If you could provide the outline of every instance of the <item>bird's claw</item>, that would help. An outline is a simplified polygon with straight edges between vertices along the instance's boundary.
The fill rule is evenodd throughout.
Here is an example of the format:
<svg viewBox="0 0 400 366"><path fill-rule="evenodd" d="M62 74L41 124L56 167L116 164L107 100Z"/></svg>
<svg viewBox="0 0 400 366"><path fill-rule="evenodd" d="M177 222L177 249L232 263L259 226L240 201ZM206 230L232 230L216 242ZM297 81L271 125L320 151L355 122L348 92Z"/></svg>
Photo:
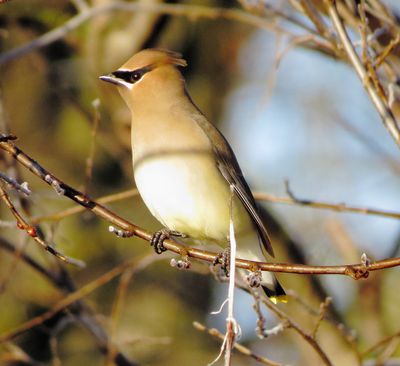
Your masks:
<svg viewBox="0 0 400 366"><path fill-rule="evenodd" d="M175 231L164 228L154 233L150 241L150 245L154 247L154 249L157 254L161 254L167 250L164 246L163 244L164 240L169 239L174 236L177 237L185 238L186 236L185 234Z"/></svg>
<svg viewBox="0 0 400 366"><path fill-rule="evenodd" d="M230 249L229 247L225 249L216 256L213 262L213 264L214 266L219 264L224 273L226 277L229 277L230 263Z"/></svg>

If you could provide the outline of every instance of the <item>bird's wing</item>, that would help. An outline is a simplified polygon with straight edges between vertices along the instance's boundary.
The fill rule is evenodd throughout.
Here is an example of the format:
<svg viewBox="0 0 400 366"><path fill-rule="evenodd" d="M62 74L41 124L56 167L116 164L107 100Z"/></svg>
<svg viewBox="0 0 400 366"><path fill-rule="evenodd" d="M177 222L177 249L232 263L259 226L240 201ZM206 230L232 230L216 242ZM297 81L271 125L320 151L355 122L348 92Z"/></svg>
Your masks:
<svg viewBox="0 0 400 366"><path fill-rule="evenodd" d="M217 159L217 165L221 173L230 185L233 185L235 192L253 220L264 248L273 258L274 254L270 239L266 229L258 213L255 201L250 189L242 174L240 168L232 151L227 157L224 151L221 151L218 148L214 149Z"/></svg>
<svg viewBox="0 0 400 366"><path fill-rule="evenodd" d="M217 160L217 166L222 175L230 185L233 185L235 192L251 217L256 227L263 248L274 258L274 254L270 239L266 229L258 213L255 200L249 187L243 176L243 175L236 158L229 144L224 137L215 126L210 123L203 115L196 117L196 121L211 140L212 147Z"/></svg>

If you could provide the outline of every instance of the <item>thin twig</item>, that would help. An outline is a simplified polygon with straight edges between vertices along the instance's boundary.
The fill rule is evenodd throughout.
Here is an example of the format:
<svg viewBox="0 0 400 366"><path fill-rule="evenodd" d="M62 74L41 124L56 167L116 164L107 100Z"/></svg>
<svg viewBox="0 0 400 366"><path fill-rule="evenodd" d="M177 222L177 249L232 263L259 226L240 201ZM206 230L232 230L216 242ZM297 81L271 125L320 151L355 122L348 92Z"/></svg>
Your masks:
<svg viewBox="0 0 400 366"><path fill-rule="evenodd" d="M349 329L342 323L336 321L329 316L325 313L323 317L323 320L328 322L335 327L335 328L340 334L343 338L348 344L354 352L358 360L361 361L361 355L359 351L357 346L355 333L354 329ZM290 297L290 301L295 301L307 311L310 315L320 317L321 312L319 308L319 312L312 307L304 300L303 296L299 296L296 292L292 290L288 290L286 294Z"/></svg>
<svg viewBox="0 0 400 366"><path fill-rule="evenodd" d="M265 298L262 298L261 300L267 308L271 310L280 320L284 322L287 328L292 329L302 337L316 352L320 357L324 364L328 366L334 366L330 360L326 354L322 349L318 343L313 337L313 336L302 329L297 323L292 320L281 310L276 306L272 304L272 302Z"/></svg>
<svg viewBox="0 0 400 366"><path fill-rule="evenodd" d="M69 208L52 214L35 217L31 219L31 224L36 224L45 221L57 221L72 215L80 213L85 211L87 209L83 206L74 206ZM140 195L136 188L117 193L108 195L100 198L96 200L97 203L104 204L115 202L127 199L133 197Z"/></svg>
<svg viewBox="0 0 400 366"><path fill-rule="evenodd" d="M325 319L327 310L329 306L332 301L332 299L331 297L327 297L324 302L323 302L320 304L320 308L318 316L316 323L312 332L312 336L315 340L316 339L317 333L320 326L323 320Z"/></svg>
<svg viewBox="0 0 400 366"><path fill-rule="evenodd" d="M118 323L121 313L125 298L127 294L128 286L134 274L136 273L135 268L127 268L121 275L119 283L113 303L111 312L110 321L110 329L108 350L108 354L106 356L106 365L112 365L115 357L116 350L114 346L114 340L117 328Z"/></svg>
<svg viewBox="0 0 400 366"><path fill-rule="evenodd" d="M8 176L2 172L0 170L0 179L7 183L7 185L8 185L12 187L18 191L21 192L27 196L28 196L32 193L31 192L26 182L21 183L21 184L15 180L15 179Z"/></svg>
<svg viewBox="0 0 400 366"><path fill-rule="evenodd" d="M18 211L11 201L8 195L4 189L0 186L0 197L12 213L16 220L16 224L18 228L25 231L31 237L41 246L47 251L59 259L67 263L73 264L81 268L85 266L84 262L66 256L57 250L51 245L44 240L34 226L30 225L22 216Z"/></svg>
<svg viewBox="0 0 400 366"><path fill-rule="evenodd" d="M117 276L127 269L132 267L136 269L136 272L141 270L146 267L157 259L157 256L153 255L146 256L140 260L137 259L125 262L85 285L78 290L69 294L53 306L51 309L44 313L31 319L12 330L0 335L0 344L6 342L10 341L30 329L41 324L72 304L86 296L98 288L109 282Z"/></svg>
<svg viewBox="0 0 400 366"><path fill-rule="evenodd" d="M391 110L380 97L377 91L373 88L371 84L367 82L369 77L366 70L363 65L352 44L350 39L340 18L336 5L336 0L324 0L327 4L329 14L332 20L334 26L343 45L345 51L352 64L363 84L363 85L372 101L381 118L383 123L398 146L400 146L400 130L396 119Z"/></svg>
<svg viewBox="0 0 400 366"><path fill-rule="evenodd" d="M393 339L399 337L400 337L400 331L397 332L380 340L375 344L371 346L367 349L361 354L362 358L364 358L370 354L374 352L385 345L385 344L389 342Z"/></svg>
<svg viewBox="0 0 400 366"><path fill-rule="evenodd" d="M2 294L6 289L8 285L13 277L13 274L17 271L20 260L27 246L28 242L27 240L24 240L21 246L17 248L15 248L13 257L8 269L7 269L5 274L4 276L0 281L0 294Z"/></svg>
<svg viewBox="0 0 400 366"><path fill-rule="evenodd" d="M300 0L301 5L304 11L308 17L313 23L319 33L327 39L330 39L332 35L323 20L312 1L308 0Z"/></svg>
<svg viewBox="0 0 400 366"><path fill-rule="evenodd" d="M376 58L374 63L376 68L377 67L378 67L382 65L382 64L387 58L394 49L400 42L400 34L396 34L395 38L391 40L387 46L385 48Z"/></svg>
<svg viewBox="0 0 400 366"><path fill-rule="evenodd" d="M106 353L110 353L108 346L109 346L108 337L106 333L95 317L85 304L84 302L80 301L75 303L71 311L77 318L82 325L93 335L98 343L101 350ZM21 253L19 258L26 264L49 281L60 290L67 294L75 291L75 287L67 272L61 267L59 267L59 271L50 271L25 253ZM119 351L117 351L114 344L112 352L114 356L114 364L120 366L138 366L135 362L127 359L125 355ZM4 238L0 237L0 248L14 254L17 250L11 243Z"/></svg>
<svg viewBox="0 0 400 366"><path fill-rule="evenodd" d="M13 254L18 253L18 258L20 259L40 274L42 275L52 282L58 287L58 283L56 277L54 274L32 258L23 252L19 252L19 249L17 248L10 242L6 239L0 236L0 248L1 248Z"/></svg>
<svg viewBox="0 0 400 366"><path fill-rule="evenodd" d="M247 356L264 365L271 366L284 366L280 363L278 363L261 356L254 353L248 348L236 342L233 346L234 349L246 356ZM214 328L208 328L204 325L198 322L192 322L195 329L200 331L205 332L214 337L222 341L223 341L225 336L216 329Z"/></svg>
<svg viewBox="0 0 400 366"><path fill-rule="evenodd" d="M71 0L71 2L78 11L81 12L87 11L89 9L89 5L87 4L85 0Z"/></svg>
<svg viewBox="0 0 400 366"><path fill-rule="evenodd" d="M315 208L326 209L335 211L340 212L349 212L362 214L371 215L381 216L389 218L400 219L400 212L389 211L385 210L367 207L360 207L349 205L345 203L332 203L324 201L320 201L298 198L293 192L290 187L289 181L286 178L284 182L286 192L289 197L281 197L275 196L260 192L254 192L254 196L257 200L288 204L295 205L305 206Z"/></svg>
<svg viewBox="0 0 400 366"><path fill-rule="evenodd" d="M362 214L369 215L379 216L396 219L400 219L400 212L390 211L375 208L367 207L359 207L351 205L344 203L331 203L331 202L306 199L295 197L288 197L271 195L266 193L260 192L254 192L254 196L256 200L263 201L293 205L306 206L312 208L323 209L330 210L338 212L346 212Z"/></svg>
<svg viewBox="0 0 400 366"><path fill-rule="evenodd" d="M144 2L127 3L116 1L111 3L90 8L77 14L61 26L52 30L33 40L21 46L4 53L0 57L0 65L4 64L35 50L42 48L57 40L62 38L85 22L95 17L114 11L119 11L138 12L138 11L177 16L183 16L193 20L200 18L213 19L224 19L238 21L246 24L264 29L272 30L279 33L292 34L291 32L269 21L262 17L247 13L241 10L221 8L213 8L199 5L183 4L167 4Z"/></svg>
<svg viewBox="0 0 400 366"><path fill-rule="evenodd" d="M400 219L400 212L391 211L368 207L359 207L344 203L331 203L331 202L300 198L292 193L292 197L277 196L261 192L252 192L257 201L263 201L284 204L305 206L313 208L332 210L338 212L346 212L378 216L396 219ZM30 220L32 224L37 224L44 221L57 221L72 215L80 213L85 211L85 207L81 206L74 206L67 209L57 212L51 214L34 217ZM138 196L140 194L136 188L98 198L96 202L101 204L105 204L119 201Z"/></svg>

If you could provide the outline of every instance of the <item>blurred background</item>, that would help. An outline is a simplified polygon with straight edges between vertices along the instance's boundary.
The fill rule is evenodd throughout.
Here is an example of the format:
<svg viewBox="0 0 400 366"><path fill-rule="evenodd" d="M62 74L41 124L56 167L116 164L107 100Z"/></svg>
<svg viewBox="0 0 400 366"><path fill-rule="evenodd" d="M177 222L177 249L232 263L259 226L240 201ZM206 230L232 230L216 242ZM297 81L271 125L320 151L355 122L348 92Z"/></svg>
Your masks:
<svg viewBox="0 0 400 366"><path fill-rule="evenodd" d="M109 9L88 17L71 31L40 48L7 59L10 51L62 26L70 19L87 14L91 9L109 6L113 0L15 0L0 4L0 132L11 132L19 137L16 145L66 183L97 198L134 188L130 148L130 113L114 88L99 81L98 76L114 71L139 49L159 46L181 52L189 64L183 71L189 92L198 107L228 137L252 190L276 197L287 197L286 180L296 198L397 211L400 203L400 165L398 148L388 133L350 64L297 40L310 34L313 24L295 5L303 1L170 1L152 0L129 2L138 6L133 11ZM2 334L51 308L64 297L131 259L137 264L99 287L74 305L0 346L1 365L206 365L218 355L220 342L192 327L195 320L224 332L226 313L210 315L226 298L227 286L216 281L203 262L195 265L192 271L178 271L169 265L171 254L166 253L155 259L148 244L139 238L122 239L108 233L108 223L88 212L58 217L52 215L75 205L0 152L1 171L28 183L33 195L25 198L9 189L13 202L61 252L87 263L84 269L60 263L17 229L5 204L0 204L0 330ZM315 338L334 365L390 365L400 364L399 338L394 337L370 352L364 352L379 341L400 331L399 268L371 273L367 280L358 281L338 276L278 275L294 299L278 307L310 334L315 327L321 302L328 296L333 298ZM373 261L399 255L400 229L397 219L262 201L263 213L273 240L277 262L329 265L359 262L363 252ZM238 289L235 312L243 332L240 343L282 365L323 365L320 357L305 340L290 328L262 340L257 337L253 297ZM160 228L138 196L132 196L106 205L116 213L151 232ZM262 309L268 330L281 322L267 309ZM235 352L234 365L259 364L250 358ZM400 13L398 2L366 1L371 7L378 3ZM25 262L22 252L49 272L45 275ZM359 37L355 27L350 34L355 42ZM62 275L65 282L50 280ZM353 1L342 2L352 10ZM211 9L211 15L204 15L204 9Z"/></svg>

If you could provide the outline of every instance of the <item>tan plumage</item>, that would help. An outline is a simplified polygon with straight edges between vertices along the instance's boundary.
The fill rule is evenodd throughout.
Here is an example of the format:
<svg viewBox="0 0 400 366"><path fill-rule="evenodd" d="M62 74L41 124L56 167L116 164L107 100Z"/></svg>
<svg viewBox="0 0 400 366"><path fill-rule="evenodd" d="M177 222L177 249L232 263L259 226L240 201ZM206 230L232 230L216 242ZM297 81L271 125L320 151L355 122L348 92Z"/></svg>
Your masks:
<svg viewBox="0 0 400 366"><path fill-rule="evenodd" d="M136 184L143 200L153 215L168 229L181 232L195 239L212 241L226 246L228 239L230 212L229 208L230 194L230 183L234 186L235 194L232 214L238 241L238 256L249 259L264 261L263 249L273 256L273 250L266 230L258 214L253 196L245 180L232 150L223 136L201 113L187 94L183 78L177 66L186 66L186 62L176 53L164 50L149 49L139 52L113 73L100 78L117 85L119 92L132 112L132 145L134 172ZM263 273L262 279L267 295L275 297L285 294L273 274Z"/></svg>

